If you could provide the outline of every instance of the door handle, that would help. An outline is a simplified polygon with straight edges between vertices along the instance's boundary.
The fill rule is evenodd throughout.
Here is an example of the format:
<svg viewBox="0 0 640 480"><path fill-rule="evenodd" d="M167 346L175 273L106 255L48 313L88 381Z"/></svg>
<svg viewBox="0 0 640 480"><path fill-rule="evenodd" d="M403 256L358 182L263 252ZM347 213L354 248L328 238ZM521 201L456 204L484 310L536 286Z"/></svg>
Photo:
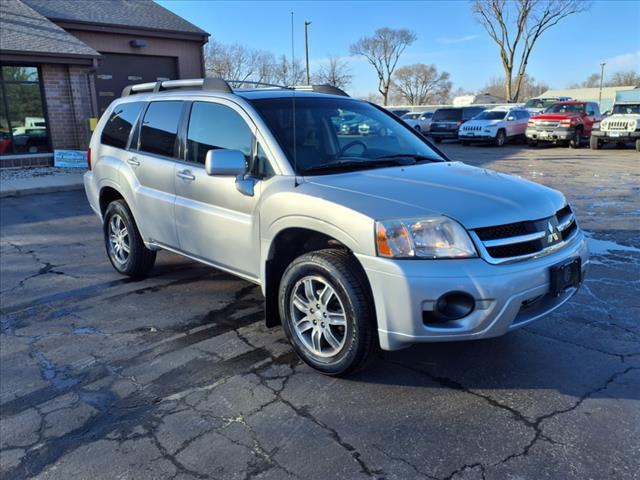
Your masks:
<svg viewBox="0 0 640 480"><path fill-rule="evenodd" d="M137 159L137 157L129 157L127 160L127 162L131 165L135 166L139 166L140 164L140 163Z"/></svg>
<svg viewBox="0 0 640 480"><path fill-rule="evenodd" d="M184 180L193 181L197 178L188 170L183 170L185 171L180 171L176 173L176 176Z"/></svg>

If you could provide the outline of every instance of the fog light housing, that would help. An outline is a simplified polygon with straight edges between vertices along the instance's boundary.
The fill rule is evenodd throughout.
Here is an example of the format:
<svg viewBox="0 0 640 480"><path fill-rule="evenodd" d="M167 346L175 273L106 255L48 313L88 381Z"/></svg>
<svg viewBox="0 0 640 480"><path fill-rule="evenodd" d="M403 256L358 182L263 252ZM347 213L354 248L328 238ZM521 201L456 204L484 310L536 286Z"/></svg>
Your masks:
<svg viewBox="0 0 640 480"><path fill-rule="evenodd" d="M423 311L423 322L426 324L436 324L450 321L459 320L467 316L473 312L476 306L474 298L468 293L457 291L453 291L444 294L434 302L432 311Z"/></svg>

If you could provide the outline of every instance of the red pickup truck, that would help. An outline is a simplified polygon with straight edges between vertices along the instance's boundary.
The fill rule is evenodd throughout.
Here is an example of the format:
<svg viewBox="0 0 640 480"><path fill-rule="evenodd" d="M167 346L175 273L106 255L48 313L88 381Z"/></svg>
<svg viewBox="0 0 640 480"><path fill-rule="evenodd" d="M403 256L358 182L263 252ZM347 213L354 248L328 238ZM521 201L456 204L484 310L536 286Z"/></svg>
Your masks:
<svg viewBox="0 0 640 480"><path fill-rule="evenodd" d="M597 102L567 101L554 103L542 113L534 116L529 119L526 131L527 142L531 146L535 146L540 142L552 142L556 144L567 144L572 148L579 148L582 142L590 137L593 124L602 120Z"/></svg>

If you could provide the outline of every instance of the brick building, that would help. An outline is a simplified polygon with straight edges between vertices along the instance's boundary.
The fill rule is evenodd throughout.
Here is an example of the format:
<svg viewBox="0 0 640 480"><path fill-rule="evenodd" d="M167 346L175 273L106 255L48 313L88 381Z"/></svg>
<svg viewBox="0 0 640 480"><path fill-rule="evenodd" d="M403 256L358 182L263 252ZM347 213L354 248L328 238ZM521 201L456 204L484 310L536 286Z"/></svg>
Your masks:
<svg viewBox="0 0 640 480"><path fill-rule="evenodd" d="M0 0L0 167L39 165L52 165L53 151L60 149L85 150L90 136L89 119L99 117L126 85L165 79L204 77L203 45L209 40L207 33L150 0L95 0L79 8L76 0Z"/></svg>

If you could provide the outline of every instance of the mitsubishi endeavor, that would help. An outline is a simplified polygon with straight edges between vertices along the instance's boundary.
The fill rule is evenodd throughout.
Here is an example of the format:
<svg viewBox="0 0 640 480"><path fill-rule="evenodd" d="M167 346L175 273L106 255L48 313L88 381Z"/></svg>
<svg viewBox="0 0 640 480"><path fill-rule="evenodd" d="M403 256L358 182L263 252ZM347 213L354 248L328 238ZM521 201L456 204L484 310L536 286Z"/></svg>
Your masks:
<svg viewBox="0 0 640 480"><path fill-rule="evenodd" d="M383 109L368 102L352 99L339 89L327 86L287 87L264 85L234 90L222 79L161 81L127 87L100 119L88 150L89 170L83 180L90 205L102 221L107 256L119 274L144 277L152 269L158 249L169 250L259 284L265 299L265 319L268 326L281 324L296 353L309 365L328 375L345 375L363 366L379 348L392 351L418 342L471 340L498 336L542 318L562 305L577 291L586 271L589 256L585 239L564 196L558 191L512 176L450 160L419 133ZM358 116L379 127L366 134L339 128L341 118Z"/></svg>

